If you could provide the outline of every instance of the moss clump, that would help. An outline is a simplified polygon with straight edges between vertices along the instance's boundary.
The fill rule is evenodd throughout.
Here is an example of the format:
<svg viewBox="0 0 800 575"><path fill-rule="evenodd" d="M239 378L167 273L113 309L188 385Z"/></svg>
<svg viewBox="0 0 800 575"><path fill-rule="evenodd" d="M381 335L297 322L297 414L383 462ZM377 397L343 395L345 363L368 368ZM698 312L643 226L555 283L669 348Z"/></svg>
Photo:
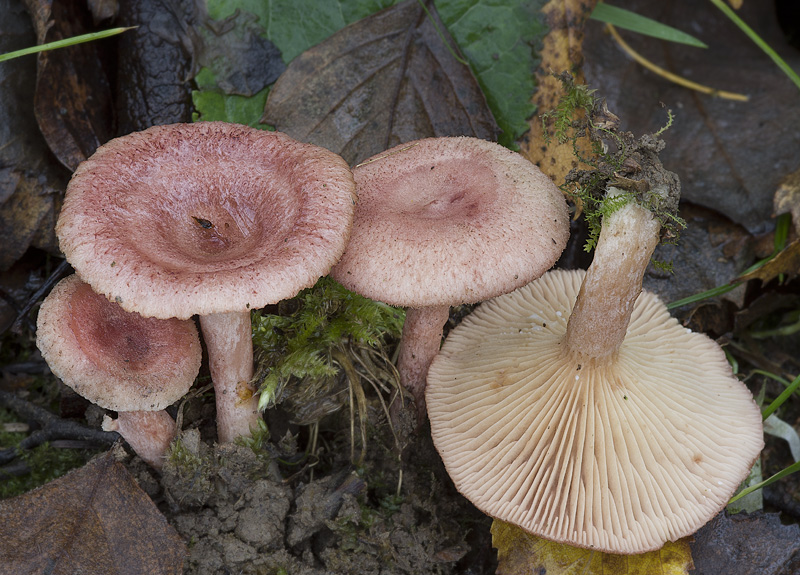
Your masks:
<svg viewBox="0 0 800 575"><path fill-rule="evenodd" d="M561 143L572 141L575 157L590 169L571 171L561 189L575 205L578 214L583 213L589 232L584 249L588 252L595 247L600 231L603 218L630 202L635 201L650 210L662 225L662 241L674 242L685 223L677 214L680 183L661 166L658 155L665 145L658 137L672 125L674 117L668 109L666 125L655 133L635 138L632 133L619 130L620 119L608 109L605 102L586 86L575 84L572 77L566 73L557 77L562 81L563 93L555 110L542 114L547 134L552 134ZM591 154L588 158L583 155L578 141L589 139ZM605 192L611 186L624 193L609 197Z"/></svg>
<svg viewBox="0 0 800 575"><path fill-rule="evenodd" d="M20 471L20 475L4 473L0 470L0 499L17 496L49 482L86 463L97 451L86 449L67 449L54 447L47 442L32 449L24 451L14 460L17 465L11 464ZM0 427L0 449L7 449L15 447L26 437L27 433L3 431ZM10 410L0 409L0 425L14 422L19 420Z"/></svg>
<svg viewBox="0 0 800 575"><path fill-rule="evenodd" d="M402 310L363 297L347 290L328 277L322 279L313 287L302 291L296 298L280 304L276 313L255 312L253 318L253 335L257 358L257 378L260 394L260 406L261 410L288 399L293 405L295 419L301 423L312 423L341 406L342 402L332 399L339 391L336 384L350 357L364 349L381 350L389 338L399 337L405 315ZM289 382L295 382L291 390L286 390Z"/></svg>

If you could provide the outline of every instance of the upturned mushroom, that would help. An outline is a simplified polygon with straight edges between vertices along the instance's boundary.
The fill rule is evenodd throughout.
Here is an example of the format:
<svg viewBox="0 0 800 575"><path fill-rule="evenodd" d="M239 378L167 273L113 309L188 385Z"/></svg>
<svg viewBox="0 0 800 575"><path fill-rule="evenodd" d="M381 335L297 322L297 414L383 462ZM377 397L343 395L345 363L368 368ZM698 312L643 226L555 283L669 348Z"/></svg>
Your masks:
<svg viewBox="0 0 800 575"><path fill-rule="evenodd" d="M483 304L452 331L428 373L427 402L434 442L456 487L482 511L547 539L613 553L642 553L694 532L720 511L747 474L763 446L761 415L748 389L733 375L722 349L710 338L681 327L655 295L641 291L642 277L659 238L659 223L648 210L633 202L605 217L592 264L588 271L552 271L528 285Z"/></svg>
<svg viewBox="0 0 800 575"><path fill-rule="evenodd" d="M316 146L300 143L283 134L220 122L158 126L110 141L79 167L71 179L56 229L62 251L84 281L128 311L155 318L182 318L199 315L216 394L218 436L221 443L249 434L261 416L251 383L253 368L250 311L292 297L327 273L345 249L351 225L355 198L353 177L342 157Z"/></svg>
<svg viewBox="0 0 800 575"><path fill-rule="evenodd" d="M331 271L332 277L351 290L375 300L408 308L400 346L398 365L402 384L413 394L420 421L425 413L424 389L428 366L439 349L450 306L477 302L505 293L533 280L551 267L564 248L570 231L565 199L554 183L529 161L497 144L469 137L445 137L425 139L397 146L358 165L354 170L358 196L352 236L342 259Z"/></svg>
<svg viewBox="0 0 800 575"><path fill-rule="evenodd" d="M129 313L95 292L75 274L60 281L40 306L37 322L37 346L54 374L83 397L104 408L118 412L118 419L104 421L104 429L118 431L141 458L156 468L160 468L168 446L176 434L175 421L163 410L187 393L196 377L200 367L202 355L198 332L192 320L146 318L134 313Z"/></svg>

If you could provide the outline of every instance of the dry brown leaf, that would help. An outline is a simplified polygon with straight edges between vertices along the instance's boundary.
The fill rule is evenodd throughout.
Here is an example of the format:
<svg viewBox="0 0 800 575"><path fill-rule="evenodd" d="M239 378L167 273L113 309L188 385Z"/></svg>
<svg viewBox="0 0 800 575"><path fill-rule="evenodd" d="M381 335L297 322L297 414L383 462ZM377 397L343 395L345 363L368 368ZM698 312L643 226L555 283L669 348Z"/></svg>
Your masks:
<svg viewBox="0 0 800 575"><path fill-rule="evenodd" d="M36 62L31 58L17 58L3 63L0 81L0 247L0 272L9 269L32 245L53 252L58 251L53 227L58 199L68 176L67 172L53 160L39 131L31 104L34 93ZM24 9L20 6L7 12L0 21L0 54L28 47L36 43L36 38Z"/></svg>
<svg viewBox="0 0 800 575"><path fill-rule="evenodd" d="M72 171L100 145L112 137L111 122L112 116L111 91L100 61L97 42L89 42L62 49L38 53L38 66L34 109L40 129L51 150L63 165ZM90 16L75 9L72 3L47 0L26 0L26 5L32 17L39 44L76 36L90 31L81 20Z"/></svg>
<svg viewBox="0 0 800 575"><path fill-rule="evenodd" d="M785 275L789 279L796 277L800 271L800 239L795 239L774 257L762 266L750 273L739 276L735 281L747 281L755 279L759 279L766 283L774 279L780 275Z"/></svg>
<svg viewBox="0 0 800 575"><path fill-rule="evenodd" d="M555 109L563 92L562 84L554 75L566 71L570 72L578 84L584 83L582 70L583 58L582 46L583 38L583 27L598 0L551 0L541 9L550 31L544 38L541 54L541 65L536 74L538 88L532 100L537 107L537 114L532 117L530 123L531 130L522 146L522 153L531 161L536 164L559 185L563 183L567 173L578 165L574 152L572 142L560 143L553 141L546 146L543 127L539 115ZM581 145L581 149L586 150L588 155L589 145L587 140Z"/></svg>
<svg viewBox="0 0 800 575"><path fill-rule="evenodd" d="M325 147L343 156L349 163L354 164L395 145L424 137L466 135L494 141L498 129L478 84L468 66L458 60L450 50L457 50L456 45L439 19L432 2L427 3L428 15L417 0L407 0L350 25L294 59L270 92L262 121L273 125L297 139Z"/></svg>
<svg viewBox="0 0 800 575"><path fill-rule="evenodd" d="M800 234L800 168L788 175L780 182L779 186L774 195L773 202L775 215L778 215L790 212L796 233Z"/></svg>
<svg viewBox="0 0 800 575"><path fill-rule="evenodd" d="M544 573L548 575L687 575L693 567L692 557L687 537L676 542L669 542L659 550L637 555L614 555L588 549L573 547L543 539L530 534L511 524L495 520L492 526L493 545L498 551L498 564L497 575L536 575Z"/></svg>
<svg viewBox="0 0 800 575"><path fill-rule="evenodd" d="M149 497L141 490L123 465L110 452L61 478L26 494L0 502L0 575L15 575L31 573L87 573L109 575L161 575L181 573L186 549L182 540L168 524Z"/></svg>

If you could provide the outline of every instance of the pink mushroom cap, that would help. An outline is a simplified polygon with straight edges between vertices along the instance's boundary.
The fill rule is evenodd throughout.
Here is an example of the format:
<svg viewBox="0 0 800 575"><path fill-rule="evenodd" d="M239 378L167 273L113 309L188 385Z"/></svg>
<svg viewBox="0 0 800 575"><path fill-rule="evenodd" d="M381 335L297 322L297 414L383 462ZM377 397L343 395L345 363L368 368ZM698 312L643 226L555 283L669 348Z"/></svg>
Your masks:
<svg viewBox="0 0 800 575"><path fill-rule="evenodd" d="M103 408L118 411L154 411L163 409L179 399L188 392L200 368L202 354L198 333L193 320L147 318L135 313L129 313L95 292L75 274L60 281L41 305L37 322L37 345L54 374L80 395Z"/></svg>
<svg viewBox="0 0 800 575"><path fill-rule="evenodd" d="M424 139L395 147L364 162L354 169L358 198L354 227L347 250L330 274L346 287L365 296L394 305L416 308L478 302L510 291L533 280L551 267L565 247L569 235L568 214L565 199L554 183L535 166L520 155L491 142L469 137L444 137Z"/></svg>
<svg viewBox="0 0 800 575"><path fill-rule="evenodd" d="M62 251L84 281L129 311L156 318L183 317L255 309L295 295L298 291L315 283L338 260L347 243L355 201L353 177L343 158L320 147L298 142L285 135L219 121L158 126L109 141L78 167L71 180L56 229Z"/></svg>

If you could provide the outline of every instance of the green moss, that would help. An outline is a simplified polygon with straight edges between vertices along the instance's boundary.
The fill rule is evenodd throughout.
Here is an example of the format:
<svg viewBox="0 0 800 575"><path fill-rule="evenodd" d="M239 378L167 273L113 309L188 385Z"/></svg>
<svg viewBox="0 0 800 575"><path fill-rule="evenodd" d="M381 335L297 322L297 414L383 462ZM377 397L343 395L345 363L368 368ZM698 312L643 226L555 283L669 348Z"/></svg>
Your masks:
<svg viewBox="0 0 800 575"><path fill-rule="evenodd" d="M370 300L347 290L328 277L321 279L314 287L304 290L294 299L281 304L276 315L256 311L253 316L253 337L258 359L260 387L260 408L265 409L282 400L287 383L293 379L304 380L306 386L321 390L341 373L341 361L336 361L335 356L341 357L361 348L378 348L386 342L386 337L399 337L404 319L403 310ZM309 398L315 394L313 389L308 393Z"/></svg>
<svg viewBox="0 0 800 575"><path fill-rule="evenodd" d="M30 471L20 476L8 476L0 475L0 500L22 494L62 476L72 469L83 466L97 451L85 449L72 449L56 448L46 443L24 452L14 461L23 461ZM0 450L18 446L21 441L27 437L28 433L9 432L0 430ZM15 414L5 409L0 409L0 424L9 423L19 421Z"/></svg>
<svg viewBox="0 0 800 575"><path fill-rule="evenodd" d="M544 113L542 119L548 143L553 136L560 143L572 142L575 157L589 169L572 171L561 189L583 215L588 228L588 238L583 248L588 252L595 248L601 230L603 218L632 201L636 202L651 211L662 225L662 242L673 244L686 224L677 214L677 199L672 201L651 191L648 175L663 171L657 155L664 144L657 138L672 126L675 116L667 109L667 122L656 133L636 139L630 132L619 131L620 119L608 110L604 100L597 96L596 91L584 85L576 84L570 74L565 73L558 76L562 84L563 93L555 110ZM606 192L610 186L624 192L610 197ZM670 265L663 262L653 262L658 268L669 269ZM589 141L588 157L580 144Z"/></svg>

